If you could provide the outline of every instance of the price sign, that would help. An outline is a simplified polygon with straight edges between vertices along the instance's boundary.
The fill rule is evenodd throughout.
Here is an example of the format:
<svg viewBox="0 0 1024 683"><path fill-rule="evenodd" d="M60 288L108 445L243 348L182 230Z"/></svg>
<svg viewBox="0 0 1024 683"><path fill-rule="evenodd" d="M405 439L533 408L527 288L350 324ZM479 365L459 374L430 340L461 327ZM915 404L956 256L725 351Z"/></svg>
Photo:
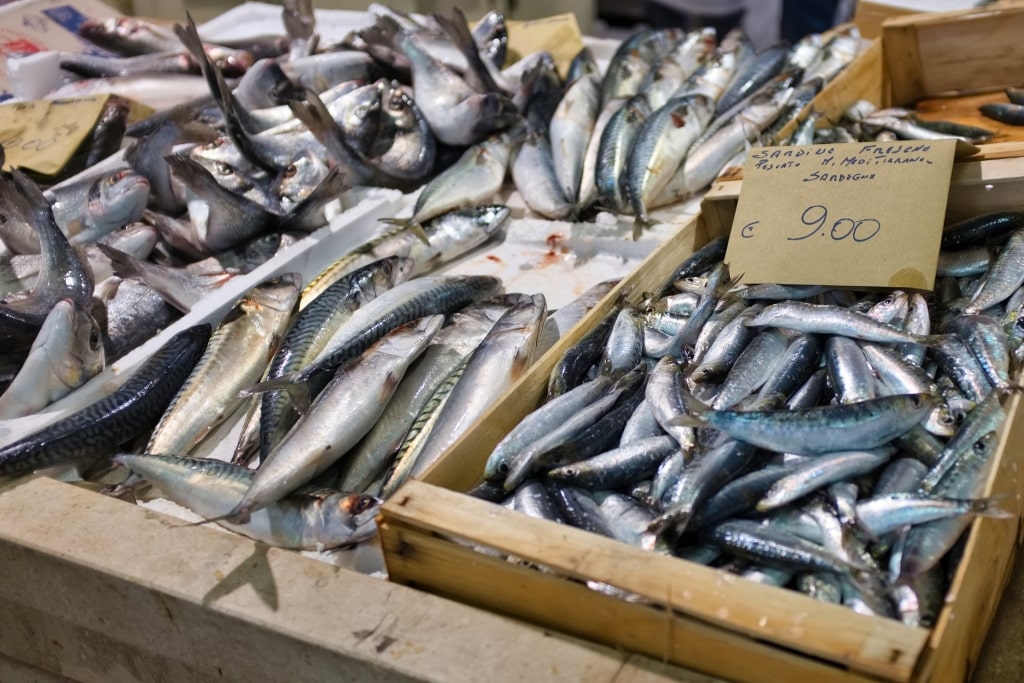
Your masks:
<svg viewBox="0 0 1024 683"><path fill-rule="evenodd" d="M940 140L753 148L744 167L744 179L726 255L732 274L742 274L743 283L815 284L841 286L933 289L956 140Z"/></svg>
<svg viewBox="0 0 1024 683"><path fill-rule="evenodd" d="M0 143L4 147L6 168L17 167L34 171L42 175L54 175L60 171L91 132L104 108L108 94L78 98L48 101L29 101L0 105Z"/></svg>

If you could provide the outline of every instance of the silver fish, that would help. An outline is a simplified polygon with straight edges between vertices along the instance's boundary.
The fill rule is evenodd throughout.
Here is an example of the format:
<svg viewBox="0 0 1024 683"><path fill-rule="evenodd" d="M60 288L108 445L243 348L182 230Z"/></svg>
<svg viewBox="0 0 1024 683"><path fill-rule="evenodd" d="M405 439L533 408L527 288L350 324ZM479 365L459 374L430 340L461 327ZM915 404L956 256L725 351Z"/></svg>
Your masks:
<svg viewBox="0 0 1024 683"><path fill-rule="evenodd" d="M219 524L238 533L275 547L311 550L322 550L358 543L369 539L377 533L375 520L380 501L370 496L338 491L309 489L297 492L253 513L246 523L236 524L221 518L239 502L250 487L256 473L249 469L215 460L154 455L121 454L114 459L152 483L172 501L189 509L207 519L217 519Z"/></svg>

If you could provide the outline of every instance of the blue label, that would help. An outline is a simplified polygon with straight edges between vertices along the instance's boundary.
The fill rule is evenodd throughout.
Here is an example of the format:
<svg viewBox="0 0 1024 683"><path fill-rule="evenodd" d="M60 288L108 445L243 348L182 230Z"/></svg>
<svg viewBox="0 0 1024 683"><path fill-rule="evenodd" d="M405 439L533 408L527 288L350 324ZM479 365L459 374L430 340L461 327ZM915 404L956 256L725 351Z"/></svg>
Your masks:
<svg viewBox="0 0 1024 683"><path fill-rule="evenodd" d="M71 5L65 5L43 10L43 13L56 23L62 26L71 32L77 34L79 28L88 18Z"/></svg>

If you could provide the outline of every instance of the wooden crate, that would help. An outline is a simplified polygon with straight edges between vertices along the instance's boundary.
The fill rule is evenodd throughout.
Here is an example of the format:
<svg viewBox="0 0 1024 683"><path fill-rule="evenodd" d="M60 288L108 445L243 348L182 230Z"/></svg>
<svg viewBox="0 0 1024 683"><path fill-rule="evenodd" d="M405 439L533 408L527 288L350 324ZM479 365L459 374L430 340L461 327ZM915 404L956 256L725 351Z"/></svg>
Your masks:
<svg viewBox="0 0 1024 683"><path fill-rule="evenodd" d="M927 120L947 119L996 131L993 142L1024 141L1024 127L1007 125L982 116L978 110L979 105L991 102L1006 102L1005 88L1024 85L1024 75L1019 68L1024 58L1024 43L1020 40L1024 27L1024 6L1019 3L1002 3L992 6L968 10L896 17L884 22L882 32L886 104L915 107L920 117Z"/></svg>
<svg viewBox="0 0 1024 683"><path fill-rule="evenodd" d="M676 558L655 555L596 535L521 514L462 494L480 479L488 452L517 422L542 402L550 372L559 356L610 311L616 296L623 295L634 302L662 285L684 258L708 240L727 231L731 222L729 192L716 186L701 215L684 226L564 338L419 481L407 484L383 507L380 529L390 579L589 639L741 682L784 681L964 681L977 655L1012 566L1019 538L1020 486L1017 473L1024 462L1024 425L1018 414L1019 396L1012 396L1007 405L1009 417L1000 432L997 460L986 487L986 495L1005 494L1016 520L977 519L972 526L965 556L949 589L946 605L932 630L908 627L897 621L860 615L846 608L822 603L793 591L766 586ZM605 593L598 586L609 586L632 595L630 601Z"/></svg>

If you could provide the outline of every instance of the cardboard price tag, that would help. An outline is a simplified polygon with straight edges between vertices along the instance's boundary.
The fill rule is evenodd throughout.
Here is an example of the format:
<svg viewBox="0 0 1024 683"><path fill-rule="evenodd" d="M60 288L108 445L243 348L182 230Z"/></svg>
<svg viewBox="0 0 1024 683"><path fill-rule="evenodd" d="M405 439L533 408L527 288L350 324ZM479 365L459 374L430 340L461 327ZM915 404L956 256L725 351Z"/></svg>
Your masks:
<svg viewBox="0 0 1024 683"><path fill-rule="evenodd" d="M933 287L956 143L956 139L758 148L752 149L744 168L744 178L726 255L732 274L742 274L743 283L816 284L838 286L900 288L929 290Z"/></svg>
<svg viewBox="0 0 1024 683"><path fill-rule="evenodd" d="M522 56L539 51L547 51L551 53L560 74L564 77L574 57L584 46L581 32L574 13L565 13L544 18L526 21L508 20L509 50L506 64L512 63Z"/></svg>
<svg viewBox="0 0 1024 683"><path fill-rule="evenodd" d="M109 94L61 100L19 102L0 106L0 139L5 155L5 169L17 167L30 170L42 175L52 176L60 172L92 130L103 110Z"/></svg>

